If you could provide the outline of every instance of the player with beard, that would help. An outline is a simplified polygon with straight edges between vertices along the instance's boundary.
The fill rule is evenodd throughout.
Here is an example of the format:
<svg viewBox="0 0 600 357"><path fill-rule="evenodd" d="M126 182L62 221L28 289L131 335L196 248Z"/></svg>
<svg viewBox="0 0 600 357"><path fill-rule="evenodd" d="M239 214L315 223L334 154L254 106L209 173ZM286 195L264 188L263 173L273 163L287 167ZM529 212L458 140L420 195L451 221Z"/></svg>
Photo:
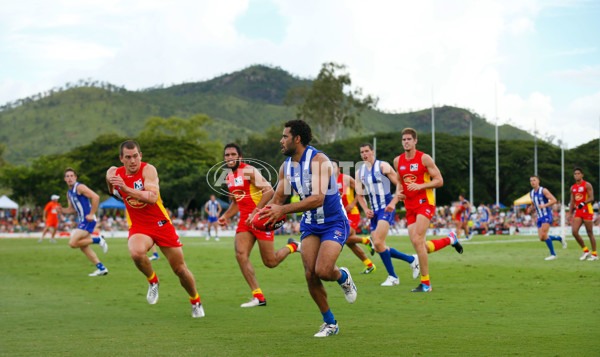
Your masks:
<svg viewBox="0 0 600 357"><path fill-rule="evenodd" d="M276 267L290 254L300 250L300 243L290 237L287 245L274 252L274 237L273 232L258 231L251 224L254 215L273 197L273 190L271 185L255 167L242 162L242 151L239 145L235 143L228 143L224 149L224 158L227 168L231 170L227 177L227 185L232 199L229 207L217 221L221 225L225 225L228 219L240 212L240 217L235 236L235 246L236 258L243 275L251 289L253 297L250 301L241 305L241 307L247 307L266 306L267 302L258 284L253 266L250 261L249 257L255 243L258 242L259 249L264 265L270 268Z"/></svg>
<svg viewBox="0 0 600 357"><path fill-rule="evenodd" d="M583 180L584 175L581 168L577 167L574 170L575 183L571 188L571 198L569 208L569 215L573 218L572 225L572 233L578 243L583 250L583 254L579 260L598 261L596 246L596 241L593 232L593 212L592 203L594 199L593 187L590 183ZM592 247L592 252L587 248L579 232L582 223L584 225Z"/></svg>
<svg viewBox="0 0 600 357"><path fill-rule="evenodd" d="M273 198L260 215L269 219L265 223L273 222L290 213L303 212L300 228L302 245L302 257L308 289L323 316L324 323L314 337L325 337L337 334L340 329L330 309L325 288L321 280L337 282L344 292L347 302L352 303L356 300L357 292L356 287L347 268L336 266L336 261L348 236L350 229L349 222L338 191L332 164L327 155L309 145L312 135L310 126L302 120L291 120L285 123L280 143L282 152L288 157L282 165L279 172L279 182ZM292 190L296 191L300 197L300 202L284 204L287 197L291 195Z"/></svg>

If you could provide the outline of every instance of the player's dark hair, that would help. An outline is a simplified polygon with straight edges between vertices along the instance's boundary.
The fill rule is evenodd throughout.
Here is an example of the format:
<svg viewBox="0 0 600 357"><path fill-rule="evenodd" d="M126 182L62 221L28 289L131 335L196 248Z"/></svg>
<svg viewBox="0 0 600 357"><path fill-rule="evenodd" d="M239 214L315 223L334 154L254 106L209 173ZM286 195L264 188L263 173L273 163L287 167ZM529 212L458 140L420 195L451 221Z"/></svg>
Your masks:
<svg viewBox="0 0 600 357"><path fill-rule="evenodd" d="M224 152L225 154L225 150L229 148L235 148L237 152L238 156L243 156L242 154L242 150L240 146L236 143L229 143L225 145L223 153Z"/></svg>
<svg viewBox="0 0 600 357"><path fill-rule="evenodd" d="M339 166L339 160L338 159L334 159L330 158L331 161L335 163L335 164Z"/></svg>
<svg viewBox="0 0 600 357"><path fill-rule="evenodd" d="M411 128L406 128L402 130L402 135L408 134L412 136L416 141L417 137L417 133L415 129Z"/></svg>
<svg viewBox="0 0 600 357"><path fill-rule="evenodd" d="M573 172L578 171L580 171L583 175L583 171L581 167L574 167L573 170Z"/></svg>
<svg viewBox="0 0 600 357"><path fill-rule="evenodd" d="M310 127L305 121L298 119L294 120L290 120L285 123L284 127L288 128L289 126L292 137L300 136L302 145L308 146L312 138L312 132Z"/></svg>
<svg viewBox="0 0 600 357"><path fill-rule="evenodd" d="M73 168L69 167L64 170L64 174L66 174L68 172L73 172L75 176L78 176L76 172Z"/></svg>
<svg viewBox="0 0 600 357"><path fill-rule="evenodd" d="M365 147L369 147L370 150L373 150L373 148L371 144L369 143L364 143L360 145L360 148Z"/></svg>
<svg viewBox="0 0 600 357"><path fill-rule="evenodd" d="M129 150L137 148L138 152L141 153L141 149L139 145L136 141L132 140L125 140L120 146L120 154L122 157L123 153L123 149L129 149Z"/></svg>

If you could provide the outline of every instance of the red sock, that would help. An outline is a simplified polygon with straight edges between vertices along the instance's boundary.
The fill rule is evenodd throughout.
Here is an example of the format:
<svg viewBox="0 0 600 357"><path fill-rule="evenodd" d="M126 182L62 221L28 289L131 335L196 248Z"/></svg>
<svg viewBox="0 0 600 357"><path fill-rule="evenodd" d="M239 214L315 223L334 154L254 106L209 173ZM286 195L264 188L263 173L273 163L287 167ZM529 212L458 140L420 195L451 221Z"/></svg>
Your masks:
<svg viewBox="0 0 600 357"><path fill-rule="evenodd" d="M195 297L191 297L190 295L190 301L192 305L195 305L197 303L201 303L200 298L198 292Z"/></svg>
<svg viewBox="0 0 600 357"><path fill-rule="evenodd" d="M428 245L430 248L430 253L433 252L437 251L451 244L452 242L451 238L447 237L445 238L444 238L433 240L428 241ZM433 250L431 250L431 244L433 244Z"/></svg>
<svg viewBox="0 0 600 357"><path fill-rule="evenodd" d="M151 283L155 284L159 282L157 276L155 272L154 271L151 277L147 278L149 283Z"/></svg>

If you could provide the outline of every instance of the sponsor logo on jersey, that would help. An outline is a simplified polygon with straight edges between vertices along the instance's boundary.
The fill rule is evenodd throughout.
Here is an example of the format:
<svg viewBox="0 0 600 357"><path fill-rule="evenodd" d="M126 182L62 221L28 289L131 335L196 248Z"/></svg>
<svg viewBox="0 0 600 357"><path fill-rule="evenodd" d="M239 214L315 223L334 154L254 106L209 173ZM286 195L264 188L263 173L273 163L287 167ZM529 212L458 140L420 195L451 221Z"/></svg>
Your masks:
<svg viewBox="0 0 600 357"><path fill-rule="evenodd" d="M244 190L240 189L236 189L231 192L231 194L235 199L238 202L242 200L245 196L246 195Z"/></svg>
<svg viewBox="0 0 600 357"><path fill-rule="evenodd" d="M579 187L578 190L579 192L583 192L584 188L585 187Z"/></svg>
<svg viewBox="0 0 600 357"><path fill-rule="evenodd" d="M127 196L126 199L125 199L129 206L137 209L145 207L147 204L144 202L138 200L130 196Z"/></svg>
<svg viewBox="0 0 600 357"><path fill-rule="evenodd" d="M400 168L400 171L406 170L406 168L403 164L402 166L400 166L399 170Z"/></svg>
<svg viewBox="0 0 600 357"><path fill-rule="evenodd" d="M403 180L406 185L408 185L412 183L416 182L417 177L415 175L411 174L407 174L403 176Z"/></svg>
<svg viewBox="0 0 600 357"><path fill-rule="evenodd" d="M419 164L417 163L413 164L410 164L410 171L418 171L419 167Z"/></svg>
<svg viewBox="0 0 600 357"><path fill-rule="evenodd" d="M142 181L141 177L140 179L134 182L134 189L137 190L143 190L144 188L144 186L142 182Z"/></svg>
<svg viewBox="0 0 600 357"><path fill-rule="evenodd" d="M583 201L584 199L584 195L580 193L576 193L578 194L575 194L575 201Z"/></svg>
<svg viewBox="0 0 600 357"><path fill-rule="evenodd" d="M237 177L235 177L234 182L234 186L243 186L244 182L243 181L243 177L239 176Z"/></svg>

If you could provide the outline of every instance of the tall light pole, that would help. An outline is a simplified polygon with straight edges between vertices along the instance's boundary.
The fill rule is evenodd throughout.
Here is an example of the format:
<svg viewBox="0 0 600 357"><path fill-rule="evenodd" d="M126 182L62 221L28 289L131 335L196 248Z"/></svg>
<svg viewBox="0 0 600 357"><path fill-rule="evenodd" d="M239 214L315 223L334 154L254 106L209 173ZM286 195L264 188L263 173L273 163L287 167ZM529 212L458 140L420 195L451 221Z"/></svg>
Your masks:
<svg viewBox="0 0 600 357"><path fill-rule="evenodd" d="M537 176L538 174L538 166L537 147L537 135L536 122L534 118L534 175Z"/></svg>
<svg viewBox="0 0 600 357"><path fill-rule="evenodd" d="M561 213L560 211L561 217L561 232L563 237L565 237L565 226L566 222L565 217L565 210L566 206L565 205L564 176L565 169L564 166L564 144L561 139L560 143L561 149L561 203L560 207Z"/></svg>
<svg viewBox="0 0 600 357"><path fill-rule="evenodd" d="M495 153L496 175L496 204L498 208L500 207L499 198L499 159L498 136L498 125L497 102L497 84L495 87L495 115L496 119L495 128Z"/></svg>
<svg viewBox="0 0 600 357"><path fill-rule="evenodd" d="M472 121L472 117L473 116L469 115L469 150L470 148L469 155L469 190L470 196L469 198L471 205L474 205L473 188L473 152Z"/></svg>

